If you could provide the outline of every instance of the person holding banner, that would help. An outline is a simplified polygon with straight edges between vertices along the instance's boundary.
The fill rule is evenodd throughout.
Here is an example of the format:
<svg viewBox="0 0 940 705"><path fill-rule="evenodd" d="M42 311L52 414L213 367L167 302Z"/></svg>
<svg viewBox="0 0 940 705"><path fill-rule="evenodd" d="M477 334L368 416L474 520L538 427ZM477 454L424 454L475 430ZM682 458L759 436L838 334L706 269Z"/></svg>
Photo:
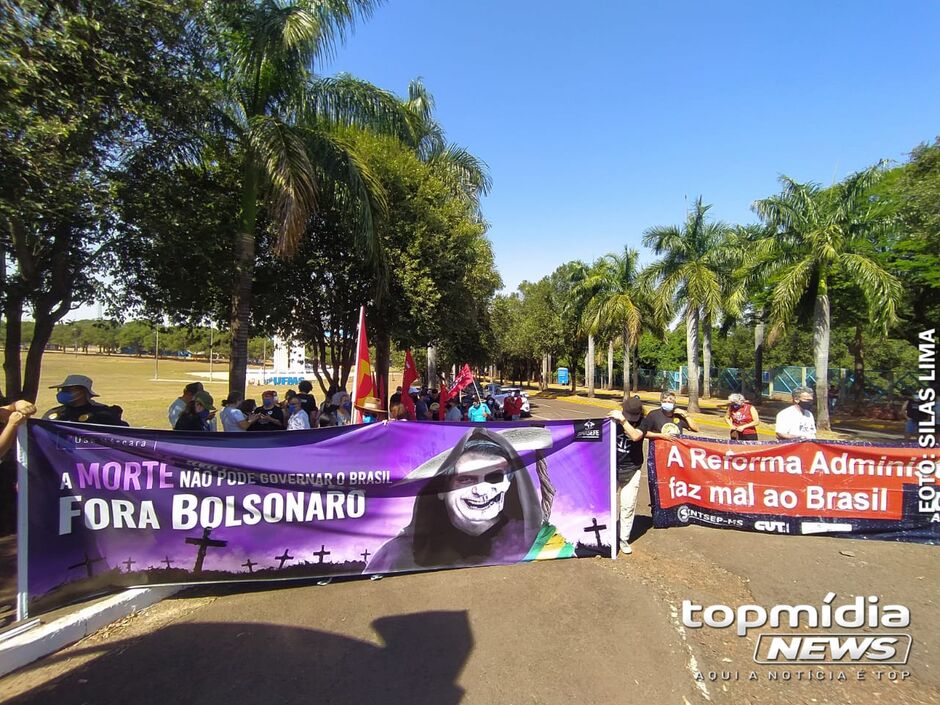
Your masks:
<svg viewBox="0 0 940 705"><path fill-rule="evenodd" d="M753 441L758 440L757 426L759 422L759 417L755 409L747 402L742 394L735 393L728 396L729 405L725 415L725 420L731 428L730 435L731 439Z"/></svg>
<svg viewBox="0 0 940 705"><path fill-rule="evenodd" d="M17 428L36 412L36 407L28 401L19 400L0 407L0 421L3 425L0 435L0 459L6 454L15 442Z"/></svg>
<svg viewBox="0 0 940 705"><path fill-rule="evenodd" d="M815 420L812 414L814 403L812 390L807 387L796 387L792 392L792 404L778 413L776 417L775 432L778 440L812 440L816 438L816 430Z"/></svg>
<svg viewBox="0 0 940 705"><path fill-rule="evenodd" d="M699 429L692 418L683 410L676 407L676 394L670 390L662 392L660 408L654 410L643 418L639 430L649 439L670 439L681 434L686 430L698 433Z"/></svg>
<svg viewBox="0 0 940 705"><path fill-rule="evenodd" d="M635 427L642 423L644 416L643 403L637 395L623 401L622 410L613 410L607 415L617 423L616 440L616 463L619 505L619 543L621 554L632 554L632 548L629 541L633 526L643 463L643 442L644 434Z"/></svg>
<svg viewBox="0 0 940 705"><path fill-rule="evenodd" d="M468 410L467 414L469 422L481 423L485 422L488 418L492 418L493 414L488 405L482 403L478 395Z"/></svg>

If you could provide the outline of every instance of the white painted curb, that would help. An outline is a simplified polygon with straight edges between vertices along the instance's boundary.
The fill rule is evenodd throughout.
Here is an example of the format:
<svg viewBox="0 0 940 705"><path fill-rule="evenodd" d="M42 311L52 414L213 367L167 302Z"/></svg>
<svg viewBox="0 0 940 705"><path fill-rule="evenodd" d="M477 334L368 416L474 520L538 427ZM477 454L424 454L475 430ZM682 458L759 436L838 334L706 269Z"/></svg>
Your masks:
<svg viewBox="0 0 940 705"><path fill-rule="evenodd" d="M162 587L129 589L95 604L72 613L47 624L43 624L0 644L0 677L78 641L107 625L154 604L181 590L182 586L160 586Z"/></svg>

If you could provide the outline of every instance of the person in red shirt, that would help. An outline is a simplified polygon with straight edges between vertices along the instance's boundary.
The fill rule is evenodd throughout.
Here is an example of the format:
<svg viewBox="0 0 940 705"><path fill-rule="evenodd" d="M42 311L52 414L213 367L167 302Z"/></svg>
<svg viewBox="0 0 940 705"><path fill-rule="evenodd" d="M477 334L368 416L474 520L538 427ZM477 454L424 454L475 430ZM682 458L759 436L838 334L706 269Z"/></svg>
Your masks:
<svg viewBox="0 0 940 705"><path fill-rule="evenodd" d="M516 421L520 420L523 401L520 392L516 391L511 395L507 396L504 401L504 419L509 420Z"/></svg>
<svg viewBox="0 0 940 705"><path fill-rule="evenodd" d="M749 404L741 394L731 394L728 399L729 405L724 418L731 428L730 437L737 440L747 440L754 441L758 440L757 426L759 422L757 411Z"/></svg>

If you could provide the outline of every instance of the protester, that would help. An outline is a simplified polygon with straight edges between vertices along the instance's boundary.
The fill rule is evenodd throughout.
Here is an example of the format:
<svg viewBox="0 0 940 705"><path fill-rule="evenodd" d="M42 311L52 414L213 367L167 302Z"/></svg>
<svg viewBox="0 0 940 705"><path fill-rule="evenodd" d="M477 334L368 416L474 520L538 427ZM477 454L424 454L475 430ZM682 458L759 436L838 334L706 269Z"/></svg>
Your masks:
<svg viewBox="0 0 940 705"><path fill-rule="evenodd" d="M811 440L816 438L816 426L812 411L814 403L812 390L807 387L796 387L792 392L792 403L777 414L775 427L776 437L780 440Z"/></svg>
<svg viewBox="0 0 940 705"><path fill-rule="evenodd" d="M92 389L93 382L88 376L74 374L68 376L61 384L51 386L50 389L59 389L56 398L60 405L49 410L44 414L43 418L49 420L78 422L103 425L128 426L129 424L121 419L110 406L93 401L92 397L98 396Z"/></svg>
<svg viewBox="0 0 940 705"><path fill-rule="evenodd" d="M7 453L15 442L17 429L22 424L31 416L36 413L36 407L28 401L20 400L0 406L0 423L4 424L0 432L0 460Z"/></svg>
<svg viewBox="0 0 940 705"><path fill-rule="evenodd" d="M401 386L397 386L395 393L391 395L389 400L390 406L394 404L400 404L402 396L403 391Z"/></svg>
<svg viewBox="0 0 940 705"><path fill-rule="evenodd" d="M428 420L437 420L439 413L440 406L439 402L432 402L429 407Z"/></svg>
<svg viewBox="0 0 940 705"><path fill-rule="evenodd" d="M619 503L619 544L621 553L632 554L630 541L643 466L643 433L636 427L642 424L644 413L642 401L638 396L634 396L623 402L621 410L612 410L608 416L617 422L616 439L616 465Z"/></svg>
<svg viewBox="0 0 940 705"><path fill-rule="evenodd" d="M504 401L503 408L504 419L514 421L520 420L523 403L523 399L519 390L516 390L514 393L507 396Z"/></svg>
<svg viewBox="0 0 940 705"><path fill-rule="evenodd" d="M925 412L921 410L920 405L912 390L907 389L903 393L906 400L905 409L906 420L905 423L904 440L912 440L919 435L918 427L920 422L929 420L929 415Z"/></svg>
<svg viewBox="0 0 940 705"><path fill-rule="evenodd" d="M168 420L171 428L175 428L179 416L183 413L187 406L193 399L195 394L204 389L202 382L193 382L186 385L180 397L173 401L168 408Z"/></svg>
<svg viewBox="0 0 940 705"><path fill-rule="evenodd" d="M445 416L445 421L452 422L459 422L463 420L463 412L457 400L455 399L450 399L447 403L447 410Z"/></svg>
<svg viewBox="0 0 940 705"><path fill-rule="evenodd" d="M661 395L660 407L652 411L644 417L639 428L648 439L670 439L681 434L685 431L699 432L699 429L692 418L683 410L676 407L676 394L671 391L664 391Z"/></svg>
<svg viewBox="0 0 940 705"><path fill-rule="evenodd" d="M411 395L414 405L416 420L427 420L429 417L429 409L427 400L424 394Z"/></svg>
<svg viewBox="0 0 940 705"><path fill-rule="evenodd" d="M329 427L337 426L336 415L337 407L331 404L327 404L324 406L321 405L321 410L318 417L318 427L322 428Z"/></svg>
<svg viewBox="0 0 940 705"><path fill-rule="evenodd" d="M759 422L759 417L756 409L746 401L742 394L735 393L728 396L729 404L725 416L725 420L731 428L730 435L731 439L754 441L758 440L757 426Z"/></svg>
<svg viewBox="0 0 940 705"><path fill-rule="evenodd" d="M255 409L254 413L249 418L249 424L248 431L276 431L285 429L285 422L283 410L277 404L277 392L274 390L268 390L262 393L262 406Z"/></svg>
<svg viewBox="0 0 940 705"><path fill-rule="evenodd" d="M238 409L246 416L246 418L252 414L257 406L257 402L253 399L247 399L238 405Z"/></svg>
<svg viewBox="0 0 940 705"><path fill-rule="evenodd" d="M479 397L476 397L467 412L468 420L472 422L479 423L485 422L488 418L492 418L493 414L488 405L482 403Z"/></svg>
<svg viewBox="0 0 940 705"><path fill-rule="evenodd" d="M335 403L336 409L334 413L335 425L343 426L348 425L353 423L352 412L352 405L348 393L344 392L338 392L334 397L338 403Z"/></svg>
<svg viewBox="0 0 940 705"><path fill-rule="evenodd" d="M828 391L828 396L827 400L830 414L834 412L838 401L839 393L839 388L837 384L833 383L834 384L830 384Z"/></svg>
<svg viewBox="0 0 940 705"><path fill-rule="evenodd" d="M227 399L222 402L223 408L219 415L221 420L224 432L242 432L248 429L249 423L247 415L239 408L242 401L243 393L236 391L232 391Z"/></svg>
<svg viewBox="0 0 940 705"><path fill-rule="evenodd" d="M194 394L192 399L187 405L183 413L179 415L174 430L179 431L195 431L210 432L209 415L215 412L214 401L211 395L205 391L199 391Z"/></svg>
<svg viewBox="0 0 940 705"><path fill-rule="evenodd" d="M389 419L393 421L405 421L409 420L409 413L406 407L399 402L395 403L390 403L389 410Z"/></svg>
<svg viewBox="0 0 940 705"><path fill-rule="evenodd" d="M295 394L288 403L288 410L289 416L286 429L290 431L301 430L311 429L309 413L304 409L303 403L299 396Z"/></svg>
<svg viewBox="0 0 940 705"><path fill-rule="evenodd" d="M318 407L315 398L312 393L312 384L307 380L302 380L298 386L299 393L296 395L300 398L303 408L307 412L309 422L311 427L315 428L317 425Z"/></svg>

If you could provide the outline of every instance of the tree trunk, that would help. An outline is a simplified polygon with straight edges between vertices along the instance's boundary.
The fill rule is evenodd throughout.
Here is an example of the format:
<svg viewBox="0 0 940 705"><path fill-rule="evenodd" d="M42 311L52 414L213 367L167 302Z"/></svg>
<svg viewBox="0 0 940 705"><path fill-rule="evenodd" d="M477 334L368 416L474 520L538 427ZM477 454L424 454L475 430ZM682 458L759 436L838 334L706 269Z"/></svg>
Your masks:
<svg viewBox="0 0 940 705"><path fill-rule="evenodd" d="M631 352L631 342L628 327L623 325L622 334L624 348L623 363L623 398L624 402L629 396L630 392Z"/></svg>
<svg viewBox="0 0 940 705"><path fill-rule="evenodd" d="M571 392L576 394L577 387L576 383L577 371L577 354L573 354L571 357L571 365L572 369L569 371L570 378Z"/></svg>
<svg viewBox="0 0 940 705"><path fill-rule="evenodd" d="M830 306L825 278L821 278L815 304L814 319L814 349L816 382L817 428L823 430L830 430L830 423L828 408L828 370L830 335Z"/></svg>
<svg viewBox="0 0 940 705"><path fill-rule="evenodd" d="M588 335L588 350L586 362L586 372L588 397L594 398L595 394L594 370L595 360L595 345L593 335Z"/></svg>
<svg viewBox="0 0 940 705"><path fill-rule="evenodd" d="M856 411L860 411L864 404L865 373L864 354L863 328L861 322L856 322L855 335L853 342L850 346L854 361L854 376L852 393L854 406Z"/></svg>
<svg viewBox="0 0 940 705"><path fill-rule="evenodd" d="M12 400L19 399L22 391L21 362L20 351L22 341L22 310L23 306L22 299L8 296L4 306L6 322L4 364L6 396Z"/></svg>
<svg viewBox="0 0 940 705"><path fill-rule="evenodd" d="M712 333L711 326L711 316L707 314L703 316L702 334L703 332L703 357L702 361L703 367L703 398L707 399L711 399L711 366L712 354L711 337Z"/></svg>
<svg viewBox="0 0 940 705"><path fill-rule="evenodd" d="M250 312L255 260L255 228L257 209L258 171L252 163L253 156L249 153L245 157L244 181L242 185L240 222L234 248L235 268L235 281L232 302L230 328L231 334L229 365L229 392L245 393L248 358L248 345L250 330Z"/></svg>
<svg viewBox="0 0 940 705"><path fill-rule="evenodd" d="M36 320L32 339L27 352L23 383L22 397L32 402L37 399L41 372L42 356L53 332L56 320L47 313L34 312Z"/></svg>
<svg viewBox="0 0 940 705"><path fill-rule="evenodd" d="M632 381L632 388L634 392L639 392L639 354L638 341L635 341L632 351L633 358L632 373L633 380Z"/></svg>
<svg viewBox="0 0 940 705"><path fill-rule="evenodd" d="M762 400L763 380L763 361L765 329L764 318L764 309L759 309L757 314L754 331L754 363L755 375L754 380L755 390L753 396L754 401L759 404Z"/></svg>
<svg viewBox="0 0 940 705"><path fill-rule="evenodd" d="M699 412L699 378L698 335L699 312L697 306L687 305L687 355L688 377L688 395L689 399L688 412Z"/></svg>
<svg viewBox="0 0 940 705"><path fill-rule="evenodd" d="M608 347L608 375L606 389L611 391L613 388L614 360L614 342L611 340Z"/></svg>

